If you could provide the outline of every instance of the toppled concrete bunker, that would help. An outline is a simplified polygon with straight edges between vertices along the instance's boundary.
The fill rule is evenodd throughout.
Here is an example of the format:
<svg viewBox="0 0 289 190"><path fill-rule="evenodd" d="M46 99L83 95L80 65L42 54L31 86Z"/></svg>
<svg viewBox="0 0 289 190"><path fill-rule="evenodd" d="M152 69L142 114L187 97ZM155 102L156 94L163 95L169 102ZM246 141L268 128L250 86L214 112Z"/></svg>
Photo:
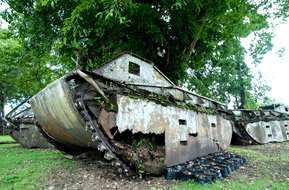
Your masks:
<svg viewBox="0 0 289 190"><path fill-rule="evenodd" d="M232 110L235 116L235 124L233 128L234 133L233 136L232 143L237 144L264 144L272 142L281 142L289 140L289 122L288 107L280 104L271 105L262 107L261 106L262 110Z"/></svg>

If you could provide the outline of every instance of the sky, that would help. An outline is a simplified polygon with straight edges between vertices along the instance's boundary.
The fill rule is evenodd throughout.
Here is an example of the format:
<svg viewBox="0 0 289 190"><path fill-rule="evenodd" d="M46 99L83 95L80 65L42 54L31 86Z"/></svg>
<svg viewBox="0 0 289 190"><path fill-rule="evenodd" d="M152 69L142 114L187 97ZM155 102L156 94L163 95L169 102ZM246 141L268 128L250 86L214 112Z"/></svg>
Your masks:
<svg viewBox="0 0 289 190"><path fill-rule="evenodd" d="M279 101L284 104L289 105L289 85L286 84L289 82L289 37L288 33L289 29L289 20L283 24L281 24L276 28L275 32L275 36L272 41L274 45L273 50L266 54L262 62L256 67L252 67L253 73L257 74L259 70L260 71L268 84L272 89L271 91L267 93L267 96L271 98ZM284 56L281 60L276 53L281 47L285 48ZM246 49L248 47L250 40L249 38L243 40L242 43ZM8 8L8 4L2 4L0 7L0 12L5 9ZM2 28L7 28L8 25L2 19ZM246 58L246 63L250 64L251 60L250 58Z"/></svg>
<svg viewBox="0 0 289 190"><path fill-rule="evenodd" d="M267 94L270 98L278 100L282 103L289 105L289 89L287 83L289 80L289 38L288 34L289 28L289 20L283 24L281 24L274 30L275 36L272 41L274 45L273 49L265 55L261 63L256 67L252 67L253 73L257 74L261 70L262 75L266 80L268 84L272 89ZM277 51L283 47L285 48L284 55L281 59L277 54ZM242 44L246 49L250 41L249 39L242 40ZM246 63L250 63L252 60L247 57L246 59Z"/></svg>

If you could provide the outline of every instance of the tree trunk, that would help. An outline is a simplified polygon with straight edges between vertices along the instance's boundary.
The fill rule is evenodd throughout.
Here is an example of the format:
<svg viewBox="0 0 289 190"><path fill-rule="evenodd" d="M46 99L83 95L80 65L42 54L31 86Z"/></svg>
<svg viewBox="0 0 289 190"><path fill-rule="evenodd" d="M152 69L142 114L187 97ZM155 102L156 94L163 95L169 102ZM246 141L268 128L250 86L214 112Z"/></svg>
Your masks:
<svg viewBox="0 0 289 190"><path fill-rule="evenodd" d="M182 59L183 62L188 62L190 57L192 54L195 48L197 42L199 38L207 19L206 18L206 12L204 12L202 18L201 17L201 22L199 24L199 30L195 38L195 39L192 40L189 47L185 47L183 52Z"/></svg>
<svg viewBox="0 0 289 190"><path fill-rule="evenodd" d="M244 109L245 108L246 100L245 94L245 90L243 82L243 80L241 80L240 91L240 104L239 109Z"/></svg>
<svg viewBox="0 0 289 190"><path fill-rule="evenodd" d="M245 92L245 88L243 78L243 74L242 70L241 65L239 62L237 65L238 77L240 81L240 105L238 105L239 110L240 109L244 109L245 107L246 101Z"/></svg>
<svg viewBox="0 0 289 190"><path fill-rule="evenodd" d="M6 103L6 99L5 94L4 94L2 85L0 85L1 90L0 93L0 128L2 128L3 122L2 118L4 117L4 107Z"/></svg>

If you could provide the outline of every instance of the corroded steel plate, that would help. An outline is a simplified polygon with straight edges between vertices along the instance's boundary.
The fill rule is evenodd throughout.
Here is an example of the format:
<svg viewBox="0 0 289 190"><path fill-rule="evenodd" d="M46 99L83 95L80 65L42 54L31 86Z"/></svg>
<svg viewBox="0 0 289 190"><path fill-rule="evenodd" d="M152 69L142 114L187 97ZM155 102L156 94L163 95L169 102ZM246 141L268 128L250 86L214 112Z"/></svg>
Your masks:
<svg viewBox="0 0 289 190"><path fill-rule="evenodd" d="M52 83L40 92L31 98L30 102L35 116L37 120L46 133L53 138L58 141L72 145L87 147L97 147L98 143L91 140L91 131L85 131L85 123L81 116L74 105L74 102L72 101L71 92L67 82L66 82L64 77Z"/></svg>

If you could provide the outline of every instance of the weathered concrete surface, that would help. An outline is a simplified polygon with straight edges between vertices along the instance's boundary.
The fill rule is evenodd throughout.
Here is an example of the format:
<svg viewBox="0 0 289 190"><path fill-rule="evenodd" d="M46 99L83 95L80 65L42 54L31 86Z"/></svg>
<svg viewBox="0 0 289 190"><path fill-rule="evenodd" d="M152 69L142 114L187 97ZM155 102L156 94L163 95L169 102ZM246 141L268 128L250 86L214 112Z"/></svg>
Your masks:
<svg viewBox="0 0 289 190"><path fill-rule="evenodd" d="M272 110L280 113L284 113L289 114L289 107L285 105L281 104L274 104L270 105L261 107L263 111L264 110Z"/></svg>
<svg viewBox="0 0 289 190"><path fill-rule="evenodd" d="M246 126L246 130L251 137L256 141L262 144L268 143L271 142L281 142L289 140L289 132L288 128L289 124L289 120L282 121L274 120L276 121L264 122L266 121L261 121L252 123L248 123Z"/></svg>
<svg viewBox="0 0 289 190"><path fill-rule="evenodd" d="M233 140L239 141L237 139L242 138L246 141L251 142L250 139L255 141L257 143L263 144L273 142L281 142L289 140L289 132L288 128L289 124L289 115L285 112L280 112L275 109L271 109L274 105L268 106L263 110L232 110L235 116L235 120L236 120L235 124L234 131L238 136L234 137L238 138ZM285 111L285 106L279 106L275 108L282 108L283 111Z"/></svg>
<svg viewBox="0 0 289 190"><path fill-rule="evenodd" d="M35 125L30 125L20 124L20 129L19 131L13 130L11 134L12 138L14 139L18 142L25 148L54 148L54 146L47 141L47 140L40 131Z"/></svg>
<svg viewBox="0 0 289 190"><path fill-rule="evenodd" d="M184 162L193 159L199 156L219 151L217 146L219 146L223 149L227 149L230 145L232 134L232 122L219 116L209 115L202 113L198 113L192 110L188 110L170 106L164 106L151 102L140 99L134 99L124 96L118 95L117 100L119 109L116 118L116 124L120 133L130 129L134 133L141 132L145 134L150 134L154 133L156 134L165 133L165 142L166 150L165 165L170 166Z"/></svg>

